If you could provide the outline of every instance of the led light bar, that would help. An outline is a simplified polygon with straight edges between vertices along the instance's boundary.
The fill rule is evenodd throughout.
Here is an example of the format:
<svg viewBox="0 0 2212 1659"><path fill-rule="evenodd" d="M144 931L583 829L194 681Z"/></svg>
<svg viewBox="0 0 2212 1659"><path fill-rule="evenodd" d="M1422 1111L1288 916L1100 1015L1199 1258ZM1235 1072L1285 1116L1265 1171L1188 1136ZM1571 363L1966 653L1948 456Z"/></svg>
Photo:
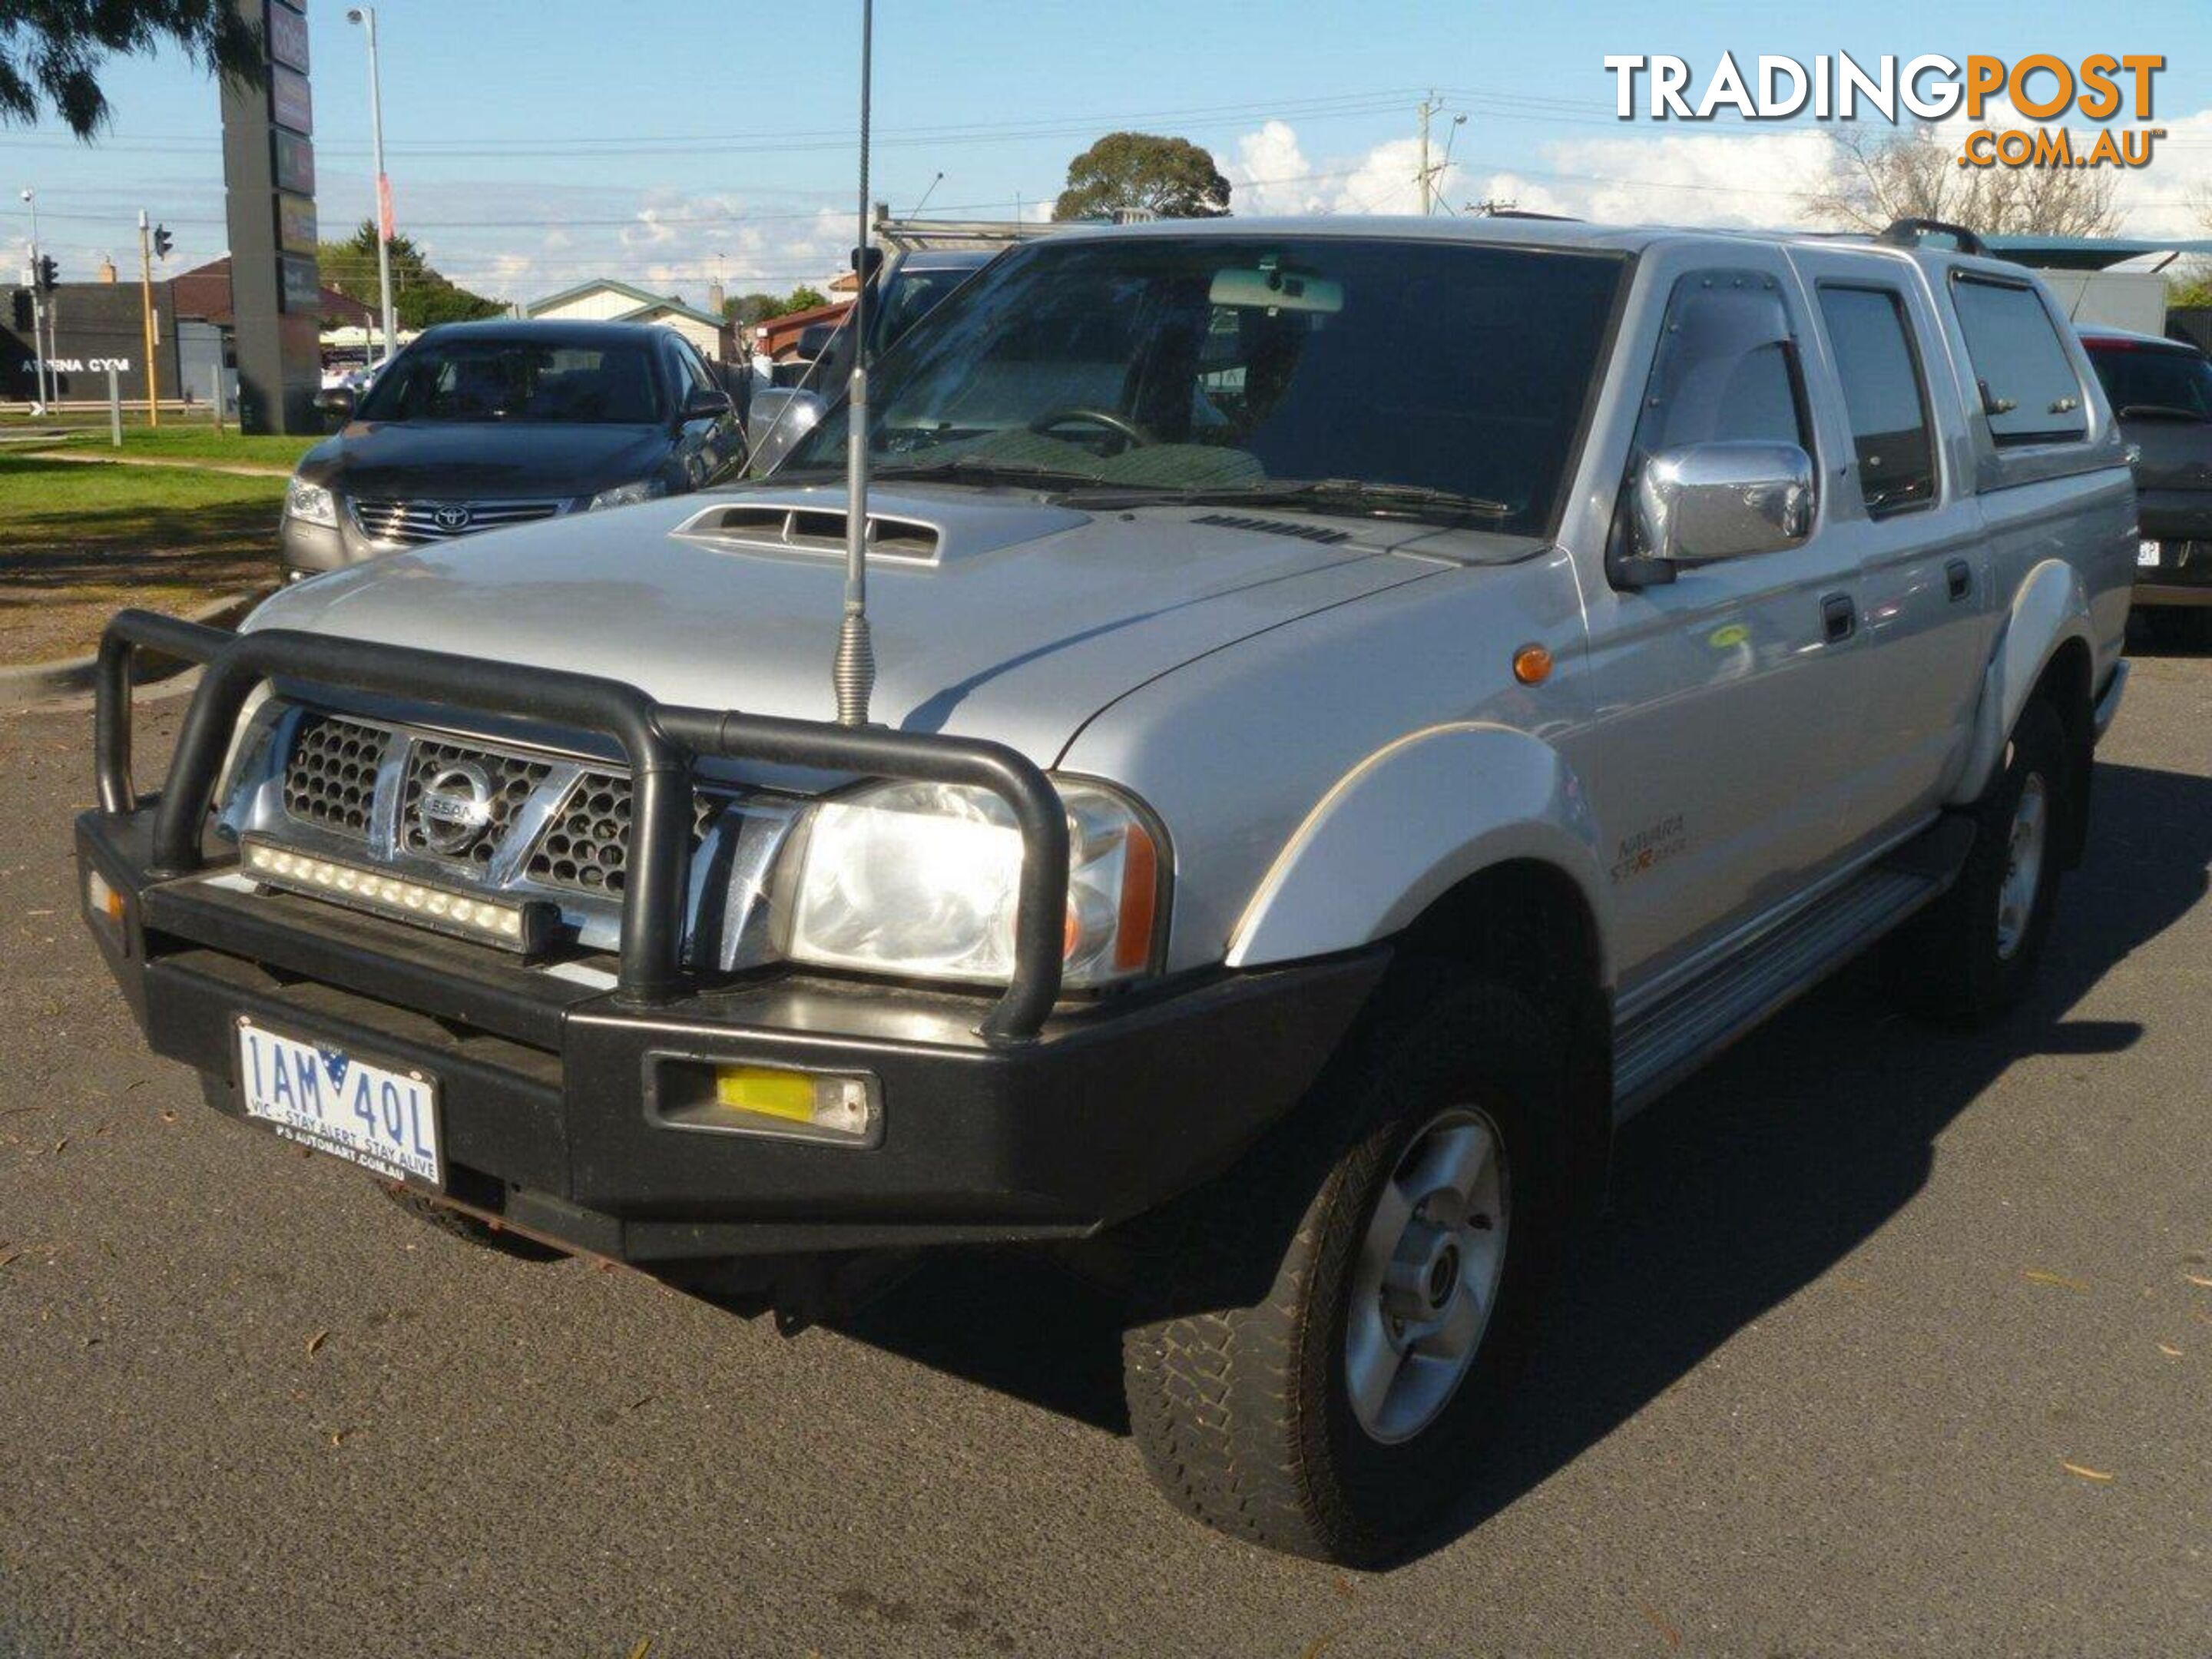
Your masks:
<svg viewBox="0 0 2212 1659"><path fill-rule="evenodd" d="M292 849L250 835L240 840L241 870L253 881L451 935L526 954L542 948L552 908L543 901L509 902L451 890L319 854Z"/></svg>

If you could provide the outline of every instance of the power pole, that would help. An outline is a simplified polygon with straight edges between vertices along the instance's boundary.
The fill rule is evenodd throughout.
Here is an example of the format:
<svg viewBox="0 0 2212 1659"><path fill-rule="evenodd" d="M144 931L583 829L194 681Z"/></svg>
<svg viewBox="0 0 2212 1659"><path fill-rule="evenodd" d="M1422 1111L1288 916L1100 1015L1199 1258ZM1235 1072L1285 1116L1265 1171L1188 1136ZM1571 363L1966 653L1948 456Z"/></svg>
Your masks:
<svg viewBox="0 0 2212 1659"><path fill-rule="evenodd" d="M390 245L394 228L391 187L385 163L380 112L380 70L374 7L349 9L347 20L365 28L369 79L373 156L375 171L380 318L384 337L384 362L388 362L396 350L396 325L390 261Z"/></svg>
<svg viewBox="0 0 2212 1659"><path fill-rule="evenodd" d="M1432 210L1432 171L1431 162L1430 128L1432 116L1442 108L1432 91L1418 107L1419 145L1419 163L1416 180L1419 192L1421 214L1426 217Z"/></svg>
<svg viewBox="0 0 2212 1659"><path fill-rule="evenodd" d="M1420 191L1420 211L1425 216L1432 215L1439 203L1438 180L1449 168L1451 141L1447 142L1442 159L1431 163L1431 124L1433 117L1443 110L1433 90L1418 107L1419 141L1419 167L1416 179ZM1452 125L1455 140L1457 128L1467 121L1465 114L1454 117Z"/></svg>
<svg viewBox="0 0 2212 1659"><path fill-rule="evenodd" d="M43 263L39 242L34 189L25 187L20 196L29 210L30 235L27 277L32 297L33 316L33 355L37 366L37 398L41 411L50 408L48 350L46 334L46 309L44 302Z"/></svg>
<svg viewBox="0 0 2212 1659"><path fill-rule="evenodd" d="M159 420L155 324L151 276L151 257L149 215L142 209L137 216L142 267L142 302L148 423L150 428L158 427Z"/></svg>

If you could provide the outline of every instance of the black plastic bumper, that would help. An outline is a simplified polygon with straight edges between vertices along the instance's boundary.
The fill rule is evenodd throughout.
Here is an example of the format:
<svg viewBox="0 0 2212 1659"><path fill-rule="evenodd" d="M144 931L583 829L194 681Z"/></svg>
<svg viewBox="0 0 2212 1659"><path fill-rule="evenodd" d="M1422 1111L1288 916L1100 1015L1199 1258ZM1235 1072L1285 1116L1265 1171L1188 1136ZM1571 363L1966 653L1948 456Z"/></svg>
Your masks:
<svg viewBox="0 0 2212 1659"><path fill-rule="evenodd" d="M1098 1006L1062 1005L1025 1043L993 1042L975 1030L989 1000L793 974L668 995L648 1006L541 971L495 950L220 878L153 877L154 809L125 813L87 812L77 823L78 859L126 897L125 921L87 916L155 1051L207 1073L211 1100L234 1111L237 1018L338 1045L364 1059L418 1069L438 1080L449 1197L570 1246L629 1261L1079 1237L1147 1210L1226 1166L1307 1090L1384 969L1382 952L1209 981ZM860 1072L876 1079L885 1127L879 1146L856 1148L672 1126L647 1114L647 1058L665 1049L722 1060Z"/></svg>

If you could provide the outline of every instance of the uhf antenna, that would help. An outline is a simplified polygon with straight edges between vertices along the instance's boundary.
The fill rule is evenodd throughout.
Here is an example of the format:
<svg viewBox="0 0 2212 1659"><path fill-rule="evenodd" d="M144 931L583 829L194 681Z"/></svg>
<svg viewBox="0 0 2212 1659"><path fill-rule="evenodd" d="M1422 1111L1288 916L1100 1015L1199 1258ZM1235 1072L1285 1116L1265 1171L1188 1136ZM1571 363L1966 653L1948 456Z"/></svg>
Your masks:
<svg viewBox="0 0 2212 1659"><path fill-rule="evenodd" d="M856 285L851 319L854 348L848 393L848 493L847 559L842 621L833 672L838 723L852 728L866 725L876 669L866 608L869 460L867 425L866 313L871 268L869 173L872 62L872 0L862 0L859 168L859 239L854 258Z"/></svg>

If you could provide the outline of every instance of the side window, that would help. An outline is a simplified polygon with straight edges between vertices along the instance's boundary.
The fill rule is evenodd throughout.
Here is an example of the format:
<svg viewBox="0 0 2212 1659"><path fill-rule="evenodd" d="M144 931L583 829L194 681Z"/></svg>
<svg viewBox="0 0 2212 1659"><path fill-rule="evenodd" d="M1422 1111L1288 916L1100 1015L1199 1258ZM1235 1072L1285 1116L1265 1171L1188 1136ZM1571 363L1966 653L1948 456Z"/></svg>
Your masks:
<svg viewBox="0 0 2212 1659"><path fill-rule="evenodd" d="M696 354L690 343L679 336L674 337L671 347L678 371L678 381L682 392L687 396L690 391L707 386L709 383Z"/></svg>
<svg viewBox="0 0 2212 1659"><path fill-rule="evenodd" d="M1951 291L1992 436L1997 445L2081 441L2087 434L2080 382L2038 293L2027 286L1959 273L1954 276Z"/></svg>
<svg viewBox="0 0 2212 1659"><path fill-rule="evenodd" d="M1796 445L1816 459L1790 313L1775 278L1762 271L1719 270L1688 273L1678 281L1672 293L1642 404L1608 550L1608 565L1637 554L1638 540L1632 507L1635 485L1646 460L1662 451L1712 442L1753 441Z"/></svg>
<svg viewBox="0 0 2212 1659"><path fill-rule="evenodd" d="M1925 386L1900 295L1892 289L1823 284L1818 291L1823 321L1844 395L1853 438L1861 489L1869 511L1875 516L1930 502L1936 496L1936 472Z"/></svg>
<svg viewBox="0 0 2212 1659"><path fill-rule="evenodd" d="M1634 442L1637 459L1663 450L1698 443L1737 441L1788 442L1812 451L1789 314L1775 280L1763 272L1719 270L1686 274L1674 286Z"/></svg>

